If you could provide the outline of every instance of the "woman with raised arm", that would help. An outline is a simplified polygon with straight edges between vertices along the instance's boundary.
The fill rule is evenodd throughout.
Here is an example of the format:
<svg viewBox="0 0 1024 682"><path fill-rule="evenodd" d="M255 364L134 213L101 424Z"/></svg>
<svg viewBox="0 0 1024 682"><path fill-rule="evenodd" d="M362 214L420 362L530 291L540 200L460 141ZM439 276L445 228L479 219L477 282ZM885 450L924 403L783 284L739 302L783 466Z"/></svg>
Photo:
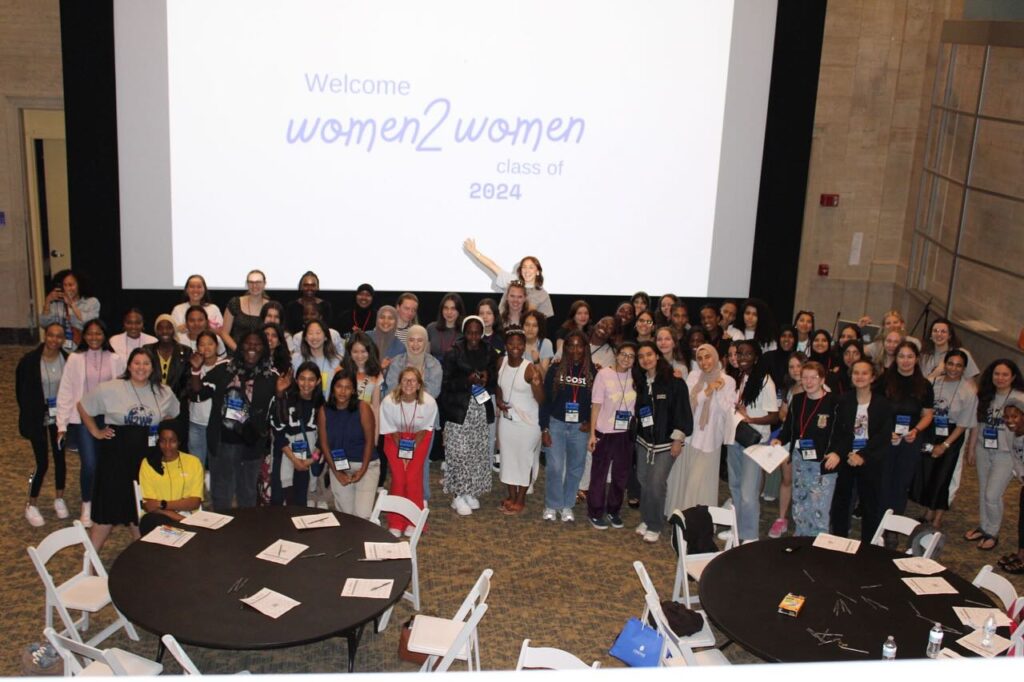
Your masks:
<svg viewBox="0 0 1024 682"><path fill-rule="evenodd" d="M127 370L120 378L105 382L83 396L77 406L83 425L99 443L94 501L91 512L93 524L89 537L97 551L103 546L114 525L130 525L134 537L138 537L138 512L136 508L133 481L137 479L143 458L157 457L158 426L163 420L176 418L180 408L179 400L170 389L162 385L153 355L147 348L133 350L128 359ZM102 415L103 422L96 421Z"/></svg>
<svg viewBox="0 0 1024 682"><path fill-rule="evenodd" d="M230 298L224 312L224 323L220 330L221 336L228 350L235 351L241 338L249 332L258 331L265 321L261 316L264 304L270 300L265 292L266 282L266 275L261 270L251 270L246 277L247 294ZM280 318L277 323L284 323Z"/></svg>
<svg viewBox="0 0 1024 682"><path fill-rule="evenodd" d="M926 509L924 519L937 529L942 528L942 518L950 503L950 484L957 465L962 447L970 431L977 427L977 395L975 386L964 377L969 358L965 351L954 349L945 353L944 371L932 381L934 397L934 413L931 437L932 442L923 448L911 498Z"/></svg>
<svg viewBox="0 0 1024 682"><path fill-rule="evenodd" d="M98 318L100 313L100 303L96 298L82 295L80 278L70 270L62 270L52 277L53 286L44 301L45 311L39 314L39 326L44 327L54 323L61 325L65 333L64 349L69 352L74 351L81 343L83 337L85 324L91 320Z"/></svg>
<svg viewBox="0 0 1024 682"><path fill-rule="evenodd" d="M187 323L186 316L189 309L194 306L200 306L206 313L210 330L217 331L224 325L224 320L219 307L212 303L204 276L195 273L187 278L182 294L181 303L175 305L170 314L175 326L175 330L179 337L187 332Z"/></svg>
<svg viewBox="0 0 1024 682"><path fill-rule="evenodd" d="M503 293L503 304L506 289L513 279L524 281L527 293L527 298L532 308L539 310L548 318L552 317L554 313L549 294L543 288L544 277L542 268L537 258L532 256L525 256L513 267L514 272L505 271L492 260L478 250L474 239L470 238L463 243L464 248L469 255L491 273L492 278L492 287L494 291Z"/></svg>
<svg viewBox="0 0 1024 682"><path fill-rule="evenodd" d="M55 322L46 327L44 342L21 358L16 369L15 393L19 411L19 434L30 442L35 460L35 469L30 478L30 493L25 509L25 517L32 526L39 527L45 523L38 506L38 497L49 465L48 444L53 453L55 486L54 509L58 518L67 518L69 514L63 495L66 476L64 445L58 442L56 421L57 409L57 394L67 357L62 348L64 338L63 327Z"/></svg>
<svg viewBox="0 0 1024 682"><path fill-rule="evenodd" d="M445 422L446 454L445 492L453 497L452 506L460 516L467 516L480 507L478 497L491 489L491 458L488 446L488 426L495 418L493 395L496 389L496 355L482 341L484 325L478 316L468 316L463 323L463 336L449 351L443 363L444 371L440 407Z"/></svg>

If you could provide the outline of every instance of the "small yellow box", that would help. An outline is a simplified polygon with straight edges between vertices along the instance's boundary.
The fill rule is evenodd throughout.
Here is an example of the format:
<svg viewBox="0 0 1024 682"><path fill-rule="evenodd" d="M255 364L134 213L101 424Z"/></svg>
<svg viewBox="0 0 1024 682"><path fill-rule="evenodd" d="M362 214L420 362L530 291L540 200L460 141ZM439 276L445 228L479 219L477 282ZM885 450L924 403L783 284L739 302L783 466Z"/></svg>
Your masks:
<svg viewBox="0 0 1024 682"><path fill-rule="evenodd" d="M797 617L805 602L805 596L788 593L779 604L778 612L793 617Z"/></svg>

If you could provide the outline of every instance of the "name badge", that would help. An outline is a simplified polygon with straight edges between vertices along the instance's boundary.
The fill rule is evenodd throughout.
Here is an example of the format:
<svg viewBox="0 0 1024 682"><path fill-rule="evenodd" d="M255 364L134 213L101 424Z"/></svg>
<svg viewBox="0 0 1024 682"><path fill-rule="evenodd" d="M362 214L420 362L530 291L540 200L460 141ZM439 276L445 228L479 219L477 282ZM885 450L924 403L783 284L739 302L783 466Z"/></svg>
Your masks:
<svg viewBox="0 0 1024 682"><path fill-rule="evenodd" d="M490 399L490 396L488 392L484 387L473 384L470 389L473 397L477 403L482 405L487 403Z"/></svg>
<svg viewBox="0 0 1024 682"><path fill-rule="evenodd" d="M158 424L150 424L148 428L148 447L154 447L157 445L158 435Z"/></svg>
<svg viewBox="0 0 1024 682"><path fill-rule="evenodd" d="M853 445L852 450L859 453L863 449L867 446L868 442L867 438L855 438L853 441Z"/></svg>
<svg viewBox="0 0 1024 682"><path fill-rule="evenodd" d="M65 340L63 344L64 349L70 352L76 350L76 345L74 341L73 329L69 326L65 328Z"/></svg>
<svg viewBox="0 0 1024 682"><path fill-rule="evenodd" d="M639 410L640 424L646 428L653 427L654 420L653 419L652 409L648 406L642 406Z"/></svg>
<svg viewBox="0 0 1024 682"><path fill-rule="evenodd" d="M576 402L567 402L565 405L564 423L579 423L579 404Z"/></svg>
<svg viewBox="0 0 1024 682"><path fill-rule="evenodd" d="M947 415L936 415L934 419L935 429L935 434L938 436L948 436L950 431L949 426L949 420Z"/></svg>
<svg viewBox="0 0 1024 682"><path fill-rule="evenodd" d="M798 446L803 460L816 460L817 458L815 445L813 439L800 439Z"/></svg>
<svg viewBox="0 0 1024 682"><path fill-rule="evenodd" d="M226 407L225 412L225 418L233 420L243 424L247 420L248 416L245 411L245 405L242 399L235 397L228 397L225 402Z"/></svg>
<svg viewBox="0 0 1024 682"><path fill-rule="evenodd" d="M628 430L631 416L630 412L626 410L617 410L615 413L613 428L618 431L623 431Z"/></svg>
<svg viewBox="0 0 1024 682"><path fill-rule="evenodd" d="M305 439L302 434L296 435L289 435L288 438L293 455L300 460L305 460L309 458L309 449Z"/></svg>
<svg viewBox="0 0 1024 682"><path fill-rule="evenodd" d="M407 460L412 460L415 446L415 439L400 439L399 443L398 456L400 459Z"/></svg>
<svg viewBox="0 0 1024 682"><path fill-rule="evenodd" d="M999 445L998 438L998 429L994 427L988 426L983 428L983 446L987 449L998 449Z"/></svg>
<svg viewBox="0 0 1024 682"><path fill-rule="evenodd" d="M336 471L344 471L349 469L350 465L347 459L344 449L337 449L331 450L331 457Z"/></svg>
<svg viewBox="0 0 1024 682"><path fill-rule="evenodd" d="M894 431L897 435L903 436L909 433L911 420L909 415L896 415L896 423Z"/></svg>
<svg viewBox="0 0 1024 682"><path fill-rule="evenodd" d="M47 412L47 419L44 421L46 425L52 424L57 415L57 411L56 398L46 398Z"/></svg>

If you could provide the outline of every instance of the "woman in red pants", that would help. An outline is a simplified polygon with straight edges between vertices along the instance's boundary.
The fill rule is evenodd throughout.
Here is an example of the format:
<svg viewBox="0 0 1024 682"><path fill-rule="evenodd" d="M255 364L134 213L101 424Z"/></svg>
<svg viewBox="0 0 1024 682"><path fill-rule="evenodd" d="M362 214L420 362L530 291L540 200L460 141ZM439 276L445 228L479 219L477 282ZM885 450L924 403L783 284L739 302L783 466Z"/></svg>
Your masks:
<svg viewBox="0 0 1024 682"><path fill-rule="evenodd" d="M392 475L389 494L407 498L419 507L423 508L423 467L429 454L430 436L437 414L437 403L425 390L422 376L418 369L410 366L401 371L396 387L380 402L380 433L384 441L384 452ZM396 536L412 534L410 520L398 514L388 513L388 524L390 532Z"/></svg>

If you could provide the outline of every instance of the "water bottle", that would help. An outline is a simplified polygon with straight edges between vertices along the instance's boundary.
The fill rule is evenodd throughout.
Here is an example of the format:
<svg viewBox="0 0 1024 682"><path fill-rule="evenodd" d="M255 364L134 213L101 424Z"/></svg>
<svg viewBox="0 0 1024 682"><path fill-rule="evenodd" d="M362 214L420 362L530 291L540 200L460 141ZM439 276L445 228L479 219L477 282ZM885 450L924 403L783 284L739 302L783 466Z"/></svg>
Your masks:
<svg viewBox="0 0 1024 682"><path fill-rule="evenodd" d="M897 645L894 636L889 635L882 647L882 660L887 661L894 661L896 657Z"/></svg>
<svg viewBox="0 0 1024 682"><path fill-rule="evenodd" d="M996 630L996 626L994 617L990 615L983 624L983 635L981 643L983 647L988 648L992 647L992 640Z"/></svg>
<svg viewBox="0 0 1024 682"><path fill-rule="evenodd" d="M926 656L929 658L937 658L942 647L942 644L944 633L941 623L936 622L932 629L930 630L926 652Z"/></svg>

